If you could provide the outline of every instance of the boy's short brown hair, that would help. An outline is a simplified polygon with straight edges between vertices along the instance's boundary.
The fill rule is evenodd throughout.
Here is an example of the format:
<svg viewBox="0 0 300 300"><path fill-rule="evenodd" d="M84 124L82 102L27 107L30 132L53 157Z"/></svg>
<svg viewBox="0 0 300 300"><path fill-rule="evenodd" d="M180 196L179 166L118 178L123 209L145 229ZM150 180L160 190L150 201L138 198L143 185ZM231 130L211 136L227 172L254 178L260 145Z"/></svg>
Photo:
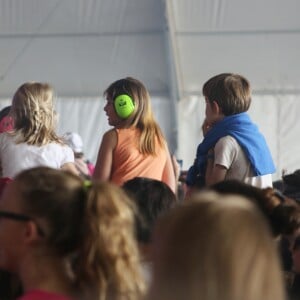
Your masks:
<svg viewBox="0 0 300 300"><path fill-rule="evenodd" d="M232 115L239 113L244 112L248 110L251 102L251 93L250 84L248 80L242 76L237 74L229 73L223 73L210 78L203 86L203 94L209 102L215 101L219 106L225 116Z"/></svg>

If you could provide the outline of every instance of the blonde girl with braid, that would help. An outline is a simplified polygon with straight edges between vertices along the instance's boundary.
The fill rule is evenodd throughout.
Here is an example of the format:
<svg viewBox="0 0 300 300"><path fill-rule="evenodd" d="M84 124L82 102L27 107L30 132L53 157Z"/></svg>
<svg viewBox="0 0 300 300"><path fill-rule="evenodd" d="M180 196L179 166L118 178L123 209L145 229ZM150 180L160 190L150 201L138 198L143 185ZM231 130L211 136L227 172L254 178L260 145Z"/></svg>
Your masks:
<svg viewBox="0 0 300 300"><path fill-rule="evenodd" d="M0 259L0 268L17 274L21 281L23 288L23 294L18 300L48 299L55 300L135 300L142 299L144 292L144 284L140 271L138 248L134 236L134 208L122 189L110 183L97 183L85 182L79 177L69 172L45 167L38 167L20 172L11 183L7 185L0 202L0 242L1 246Z"/></svg>
<svg viewBox="0 0 300 300"><path fill-rule="evenodd" d="M150 96L144 84L135 78L127 77L114 82L105 90L104 95L106 99L106 103L104 110L108 118L108 122L113 128L105 133L102 138L94 173L94 178L99 180L110 181L120 186L125 182L136 177L144 177L159 180L165 182L175 193L176 185L175 174L166 141L160 128L154 117L151 106Z"/></svg>
<svg viewBox="0 0 300 300"><path fill-rule="evenodd" d="M13 97L11 109L10 113L14 121L14 129L0 135L0 159L2 170L2 176L14 178L20 171L37 166L50 166L48 167L67 169L77 174L74 162L74 156L73 152L58 136L55 131L56 121L56 116L53 105L53 89L48 83L28 82L19 87Z"/></svg>

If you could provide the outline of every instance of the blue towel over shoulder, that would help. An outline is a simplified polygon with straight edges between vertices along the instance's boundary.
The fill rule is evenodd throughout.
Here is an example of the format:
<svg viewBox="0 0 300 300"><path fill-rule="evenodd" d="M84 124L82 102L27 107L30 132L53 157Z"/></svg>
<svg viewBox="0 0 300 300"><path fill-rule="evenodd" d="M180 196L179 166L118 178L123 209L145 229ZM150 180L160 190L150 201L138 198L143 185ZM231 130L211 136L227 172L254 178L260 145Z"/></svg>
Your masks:
<svg viewBox="0 0 300 300"><path fill-rule="evenodd" d="M186 181L187 185L194 185L198 176L204 177L206 165L207 155L209 149L213 148L219 139L228 135L235 138L245 153L251 164L255 176L260 176L274 173L276 169L275 168L271 154L264 137L260 132L258 128L251 120L248 114L246 112L225 117L215 125L206 135L203 141L198 146L195 162L188 172Z"/></svg>

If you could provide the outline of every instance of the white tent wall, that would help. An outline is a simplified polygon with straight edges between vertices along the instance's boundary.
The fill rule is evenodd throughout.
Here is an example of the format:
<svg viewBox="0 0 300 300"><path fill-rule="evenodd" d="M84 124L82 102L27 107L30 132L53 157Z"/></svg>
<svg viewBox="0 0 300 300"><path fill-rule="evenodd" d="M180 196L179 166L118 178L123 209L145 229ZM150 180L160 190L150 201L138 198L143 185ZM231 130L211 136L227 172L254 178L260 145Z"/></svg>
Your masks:
<svg viewBox="0 0 300 300"><path fill-rule="evenodd" d="M269 146L277 168L277 171L272 178L275 180L280 178L283 169L289 172L294 171L300 164L300 159L298 147L299 139L300 118L297 116L300 109L300 95L279 95L275 96L265 95L254 95L252 101L249 113L254 122L258 125L265 137ZM62 134L68 131L76 131L81 135L84 141L86 157L95 162L103 133L110 128L107 123L107 119L103 110L104 104L104 99L95 97L96 98L56 98L55 105L58 115L58 133ZM192 164L195 157L197 145L201 142L202 138L201 126L205 115L204 110L205 106L203 97L195 96L191 96L183 99L178 103L178 149L176 153L178 158L183 159L183 168L186 169ZM152 102L154 114L169 142L171 140L175 129L172 125L172 118L170 111L169 99L153 97ZM0 103L1 109L12 102L8 99L1 99Z"/></svg>
<svg viewBox="0 0 300 300"><path fill-rule="evenodd" d="M172 88L171 78L173 73L171 69L170 47L166 29L166 20L164 12L164 1L158 0L40 0L2 0L0 6L0 99L9 99L20 85L27 81L38 81L47 82L52 85L57 96L56 109L59 115L58 132L61 134L67 131L77 131L82 137L86 146L86 156L95 162L102 135L108 128L101 95L105 88L113 81L128 76L135 77L142 81L150 92L154 113L169 143L172 152L176 147L176 97L168 97L177 87ZM0 109L9 104L9 100L0 101Z"/></svg>
<svg viewBox="0 0 300 300"><path fill-rule="evenodd" d="M297 114L300 108L300 62L299 58L300 36L300 0L254 0L250 1L236 0L51 0L1 0L0 8L0 108L10 104L9 98L23 82L34 80L52 84L57 95L56 108L59 114L59 134L71 130L81 133L86 146L86 156L95 162L100 141L103 133L108 127L103 107L102 91L113 81L126 76L132 76L141 80L150 91L155 115L165 134L172 152L177 148L177 157L184 159L184 169L193 162L197 146L201 139L201 126L204 116L204 107L201 91L203 83L212 76L224 72L240 73L249 79L253 89L253 101L250 111L252 119L256 122L266 138L277 166L277 172L273 179L279 178L283 168L292 171L300 167L299 141L300 126Z"/></svg>
<svg viewBox="0 0 300 300"><path fill-rule="evenodd" d="M204 118L204 101L202 95L202 85L211 77L220 73L228 72L239 73L249 79L253 91L252 104L249 112L252 118L266 138L278 171L273 176L274 181L280 178L282 169L291 172L300 168L299 140L300 126L299 115L300 103L300 62L299 58L300 40L300 20L297 16L300 6L300 1L296 0L281 1L277 0L250 1L232 0L205 0L195 1L167 0L168 6L168 18L174 20L174 26L171 31L175 50L176 70L179 91L178 118L178 157L184 160L184 170L192 164L195 157L197 146L202 140L201 126Z"/></svg>
<svg viewBox="0 0 300 300"><path fill-rule="evenodd" d="M252 102L249 112L252 119L258 126L265 137L271 151L277 170L272 179L277 180L281 178L282 170L289 173L300 167L299 142L299 136L300 120L299 116L300 106L300 95L253 95ZM179 102L178 117L178 138L179 142L178 149L178 158L183 159L183 168L186 169L192 164L196 154L197 145L203 140L201 126L205 116L205 103L203 97L191 96L183 99Z"/></svg>

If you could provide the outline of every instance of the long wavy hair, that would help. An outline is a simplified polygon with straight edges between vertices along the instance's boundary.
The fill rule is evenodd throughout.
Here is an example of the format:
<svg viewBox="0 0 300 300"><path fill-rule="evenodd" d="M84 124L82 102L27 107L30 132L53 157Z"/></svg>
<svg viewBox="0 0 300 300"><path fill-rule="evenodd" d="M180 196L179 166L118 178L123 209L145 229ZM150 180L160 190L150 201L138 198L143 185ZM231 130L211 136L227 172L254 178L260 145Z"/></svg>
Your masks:
<svg viewBox="0 0 300 300"><path fill-rule="evenodd" d="M14 130L12 134L17 137L16 142L19 143L26 143L32 145L41 146L52 142L63 143L62 141L55 132L56 122L56 116L53 105L53 89L49 84L37 82L27 82L20 86L13 96L11 112L14 122Z"/></svg>
<svg viewBox="0 0 300 300"><path fill-rule="evenodd" d="M130 96L133 100L135 109L132 115L128 118L123 121L124 128L133 127L140 129L139 150L142 154L148 154L155 155L156 151L155 146L158 141L160 146L165 146L165 139L161 130L153 115L151 104L150 96L146 88L143 83L136 79L130 77L126 77L126 78L118 80L112 83L104 92L104 96L108 99L114 99L118 96L122 94L126 94Z"/></svg>
<svg viewBox="0 0 300 300"><path fill-rule="evenodd" d="M109 183L97 183L85 182L75 175L46 167L37 167L20 173L15 179L22 199L23 212L41 222L39 226L44 235L42 246L48 254L66 258L73 273L74 285L79 288L80 299L123 300L138 300L144 293L144 283L140 271L140 258L134 235L134 208L132 203L120 188Z"/></svg>

